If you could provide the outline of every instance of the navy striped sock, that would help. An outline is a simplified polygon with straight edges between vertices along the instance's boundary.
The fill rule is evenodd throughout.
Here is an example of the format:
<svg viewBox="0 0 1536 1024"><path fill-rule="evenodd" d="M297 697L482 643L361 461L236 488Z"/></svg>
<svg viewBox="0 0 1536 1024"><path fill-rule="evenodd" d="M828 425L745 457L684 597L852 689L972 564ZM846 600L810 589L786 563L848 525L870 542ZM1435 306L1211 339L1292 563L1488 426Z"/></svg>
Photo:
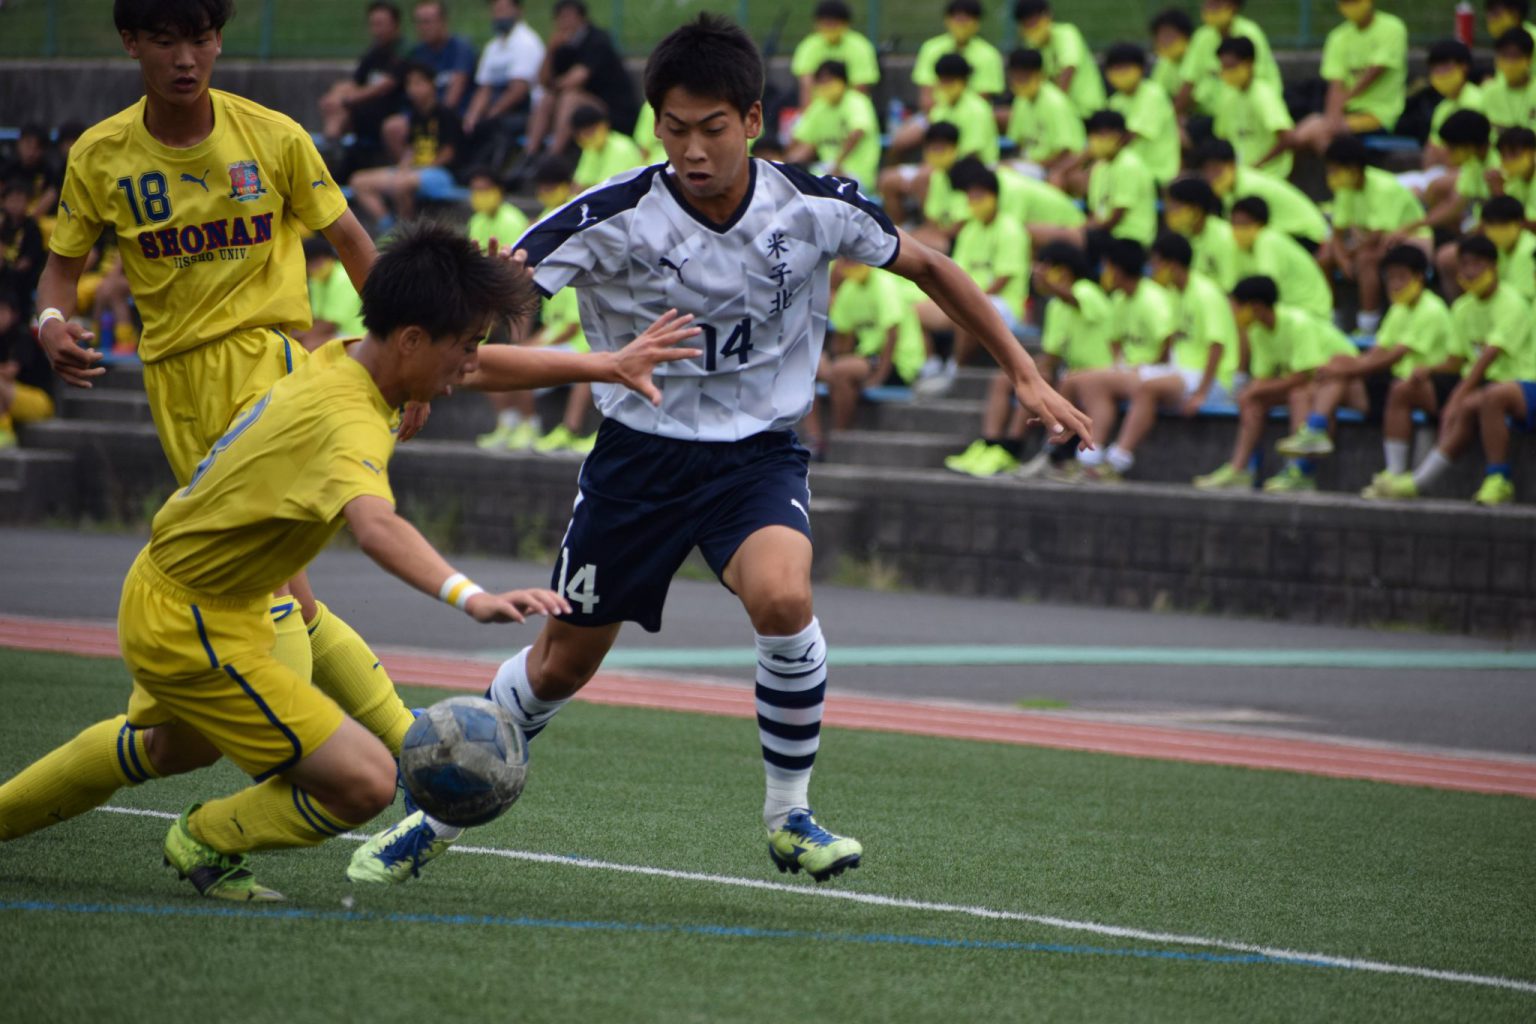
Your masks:
<svg viewBox="0 0 1536 1024"><path fill-rule="evenodd" d="M777 829L794 808L808 808L808 784L818 748L827 677L826 646L815 618L801 633L786 637L756 636L757 667L755 692L760 740L766 775L764 820L770 831Z"/></svg>

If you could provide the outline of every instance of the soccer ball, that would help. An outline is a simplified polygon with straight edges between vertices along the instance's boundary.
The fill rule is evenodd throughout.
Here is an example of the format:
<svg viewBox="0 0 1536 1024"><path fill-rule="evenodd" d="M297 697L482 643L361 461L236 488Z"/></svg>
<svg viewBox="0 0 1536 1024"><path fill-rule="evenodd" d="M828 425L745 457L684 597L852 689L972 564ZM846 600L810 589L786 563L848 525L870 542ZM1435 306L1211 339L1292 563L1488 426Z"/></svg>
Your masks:
<svg viewBox="0 0 1536 1024"><path fill-rule="evenodd" d="M507 711L485 698L463 696L442 700L422 712L405 735L399 761L402 781L413 801L430 816L449 825L464 827L485 824L500 815L518 799L525 785L528 757L526 739Z"/></svg>

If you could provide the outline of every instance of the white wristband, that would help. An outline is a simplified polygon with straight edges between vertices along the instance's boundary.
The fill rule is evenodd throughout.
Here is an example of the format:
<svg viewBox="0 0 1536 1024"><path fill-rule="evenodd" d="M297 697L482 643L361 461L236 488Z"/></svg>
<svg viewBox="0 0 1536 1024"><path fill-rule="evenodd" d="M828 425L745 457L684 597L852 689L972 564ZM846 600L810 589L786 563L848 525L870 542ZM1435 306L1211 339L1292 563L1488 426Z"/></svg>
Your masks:
<svg viewBox="0 0 1536 1024"><path fill-rule="evenodd" d="M466 610L469 599L473 596L484 592L483 588L475 584L461 573L455 573L446 579L440 588L438 597L442 601L452 605L462 611Z"/></svg>
<svg viewBox="0 0 1536 1024"><path fill-rule="evenodd" d="M40 335L47 322L57 319L61 322L67 322L67 319L61 311L53 306L45 309L38 314L37 325L37 329Z"/></svg>

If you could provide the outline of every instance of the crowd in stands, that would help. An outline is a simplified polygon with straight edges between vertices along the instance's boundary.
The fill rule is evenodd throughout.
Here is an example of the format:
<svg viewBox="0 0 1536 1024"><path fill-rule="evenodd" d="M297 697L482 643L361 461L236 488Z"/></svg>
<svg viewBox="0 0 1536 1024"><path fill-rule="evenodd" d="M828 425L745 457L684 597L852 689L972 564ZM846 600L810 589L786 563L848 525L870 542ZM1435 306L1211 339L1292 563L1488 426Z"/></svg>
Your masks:
<svg viewBox="0 0 1536 1024"><path fill-rule="evenodd" d="M789 63L792 77L754 152L853 180L913 236L952 254L1064 393L1094 417L1093 449L1035 443L1000 374L990 387L975 442L945 461L954 472L1106 483L1133 476L1137 453L1156 441L1159 417L1225 416L1233 425L1232 459L1218 467L1189 467L1196 488L1314 489L1317 461L1332 453L1340 410L1382 423L1383 466L1365 496L1400 500L1427 490L1480 439L1488 471L1478 502L1511 501L1510 430L1536 430L1536 82L1529 0L1485 0L1483 21L1495 60L1488 75L1466 42L1446 38L1428 47L1425 76L1410 75L1407 30L1388 0L1341 0L1314 76L1284 77L1262 26L1245 15L1243 0L1195 0L1152 17L1144 40L1119 40L1096 53L1047 0L1016 0L1010 39L988 40L981 0L935 0L935 34L919 46L908 86L887 80L881 56L843 0L821 0ZM527 25L520 0L488 0L492 35L480 51L453 29L445 0L414 3L408 42L400 6L379 0L365 6L369 44L352 74L318 100L321 145L363 220L378 233L428 207L467 208L469 233L484 244L517 238L536 211L547 212L615 175L663 158L653 117L612 40L578 0L556 0L547 40ZM802 430L817 453L835 445L871 391L931 398L947 393L981 347L911 285L880 270L838 263L822 377L825 395ZM39 415L49 384L24 330L69 145L81 127L65 126L54 141L37 127L23 129L0 179L0 446L13 418ZM485 449L586 452L591 446L586 394L572 394L560 423L540 424L533 395L495 396L496 428L479 440ZM103 345L132 350L136 322L111 241L93 252L80 297ZM315 325L301 340L311 346L358 329L357 294L322 238L306 245ZM551 300L530 343L585 347L573 298ZM1290 416L1281 470L1264 479L1262 440L1270 416ZM1436 423L1437 443L1413 461L1414 424ZM1416 135L1417 149L1390 142Z"/></svg>

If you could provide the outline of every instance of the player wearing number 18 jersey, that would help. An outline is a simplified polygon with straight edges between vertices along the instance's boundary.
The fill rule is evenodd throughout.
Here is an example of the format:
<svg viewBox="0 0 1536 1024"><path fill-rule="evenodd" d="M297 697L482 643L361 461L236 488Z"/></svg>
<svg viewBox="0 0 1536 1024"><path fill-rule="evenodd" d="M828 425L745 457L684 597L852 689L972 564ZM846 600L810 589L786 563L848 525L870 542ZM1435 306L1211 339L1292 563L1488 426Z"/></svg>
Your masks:
<svg viewBox="0 0 1536 1024"><path fill-rule="evenodd" d="M749 158L746 144L761 131L762 60L751 40L729 21L706 14L665 39L648 60L644 86L669 163L628 173L582 195L534 226L520 242L536 284L546 295L570 286L578 292L584 331L594 351L622 347L669 307L695 316L697 359L668 364L657 372L662 401L653 406L606 385L594 390L606 420L581 471L575 508L554 569L554 585L574 611L548 623L535 644L503 664L488 691L532 738L596 672L626 620L658 631L669 581L695 545L721 580L742 602L756 634L758 726L767 781L763 812L772 860L782 871L806 871L819 881L860 863L862 846L819 825L811 815L807 786L817 751L827 675L826 647L811 599L811 499L807 484L808 457L790 429L810 408L827 319L829 262L837 257L885 267L917 282L961 327L982 339L1015 382L1019 399L1053 429L1089 437L1087 419L1049 389L985 296L953 262L905 236L846 179L815 177L794 168Z"/></svg>

